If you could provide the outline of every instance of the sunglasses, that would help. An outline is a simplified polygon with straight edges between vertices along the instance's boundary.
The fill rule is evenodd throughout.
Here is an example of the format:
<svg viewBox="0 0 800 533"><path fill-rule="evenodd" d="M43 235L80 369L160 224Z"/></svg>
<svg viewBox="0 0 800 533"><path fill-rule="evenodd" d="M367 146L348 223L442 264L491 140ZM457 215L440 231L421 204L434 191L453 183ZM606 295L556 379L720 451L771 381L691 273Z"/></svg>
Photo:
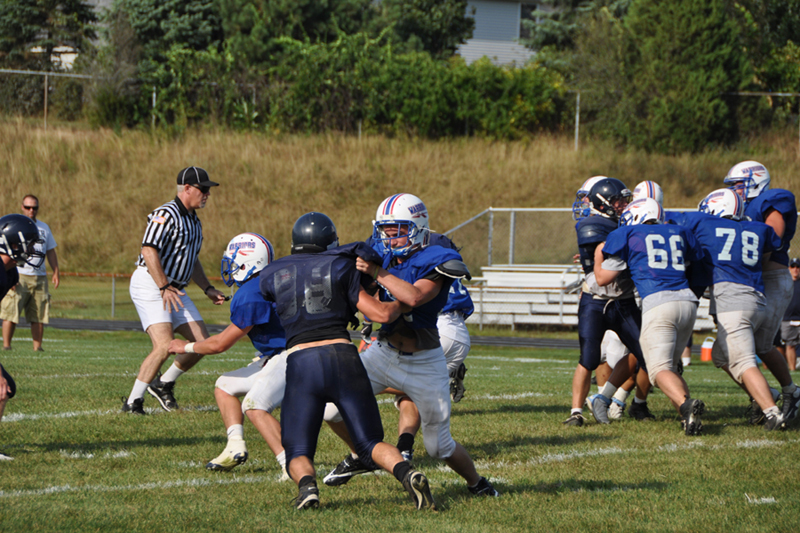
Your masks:
<svg viewBox="0 0 800 533"><path fill-rule="evenodd" d="M197 189L203 194L208 194L210 191L210 187L208 186L190 185L193 187Z"/></svg>
<svg viewBox="0 0 800 533"><path fill-rule="evenodd" d="M33 206L22 205L23 209L30 210L37 210L39 209L39 205Z"/></svg>

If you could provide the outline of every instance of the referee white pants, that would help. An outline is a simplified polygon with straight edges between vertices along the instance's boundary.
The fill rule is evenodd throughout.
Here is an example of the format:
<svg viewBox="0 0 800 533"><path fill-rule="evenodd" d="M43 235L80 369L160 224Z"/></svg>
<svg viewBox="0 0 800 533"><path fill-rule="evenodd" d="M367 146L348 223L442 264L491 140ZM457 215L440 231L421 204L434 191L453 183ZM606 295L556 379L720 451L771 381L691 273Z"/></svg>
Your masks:
<svg viewBox="0 0 800 533"><path fill-rule="evenodd" d="M189 322L201 322L202 318L195 305L186 293L180 297L183 307L171 312L164 309L164 305L159 288L145 267L140 266L133 273L130 284L130 295L141 321L144 332L153 324L162 323L171 323L173 331L180 326Z"/></svg>

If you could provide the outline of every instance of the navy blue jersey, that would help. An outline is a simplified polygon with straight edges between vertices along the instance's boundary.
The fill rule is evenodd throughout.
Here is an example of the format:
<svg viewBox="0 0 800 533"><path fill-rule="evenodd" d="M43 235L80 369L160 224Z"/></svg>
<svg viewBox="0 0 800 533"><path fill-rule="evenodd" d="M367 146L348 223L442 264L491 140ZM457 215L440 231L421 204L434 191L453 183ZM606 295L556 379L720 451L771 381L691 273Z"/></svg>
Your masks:
<svg viewBox="0 0 800 533"><path fill-rule="evenodd" d="M260 289L265 299L276 302L281 324L286 331L287 339L286 347L290 348L296 345L323 340L340 339L351 340L347 328L348 324L354 322L362 279L361 273L356 269L354 255L333 249L325 252L313 254L297 254L278 259L267 266L260 274Z"/></svg>
<svg viewBox="0 0 800 533"><path fill-rule="evenodd" d="M762 265L763 255L777 248L782 243L770 226L759 222L735 221L697 212L698 213L686 213L684 217L685 227L694 234L713 265L712 280L714 284L722 282L736 283L752 287L763 293L764 289L762 273Z"/></svg>
<svg viewBox="0 0 800 533"><path fill-rule="evenodd" d="M416 252L401 263L393 264L391 253L384 257L383 267L389 272L400 279L412 284L434 272L436 267L450 260L456 260L461 261L461 256L454 250L433 245L424 248ZM404 314L392 323L383 325L380 331L387 336L402 323L412 330L437 328L437 317L447 302L450 286L453 281L450 277L442 276L443 284L439 293L432 300L413 309L408 313ZM393 301L394 297L382 288L380 292L381 301Z"/></svg>
<svg viewBox="0 0 800 533"><path fill-rule="evenodd" d="M747 202L745 206L745 214L753 221L764 223L770 209L774 209L782 215L785 222L785 228L781 246L772 253L770 260L788 267L789 260L788 253L789 247L796 230L797 222L797 209L794 195L789 191L782 189L768 189L755 198Z"/></svg>
<svg viewBox="0 0 800 533"><path fill-rule="evenodd" d="M783 321L800 321L800 279L793 281L793 296L791 301L784 314Z"/></svg>
<svg viewBox="0 0 800 533"><path fill-rule="evenodd" d="M17 268L15 267L9 270L5 270L4 266L0 262L0 300L4 297L10 289L16 285L19 281L19 276Z"/></svg>
<svg viewBox="0 0 800 533"><path fill-rule="evenodd" d="M605 241L607 236L618 227L618 222L598 215L593 215L582 219L576 224L577 240L579 249L581 265L586 275L593 273L594 261L594 254L596 246Z"/></svg>
<svg viewBox="0 0 800 533"><path fill-rule="evenodd" d="M286 343L286 334L280 323L275 303L266 300L261 293L257 277L253 277L241 286L231 300L230 313L231 323L242 329L253 326L248 333L248 336L257 350L264 356L272 356L284 350Z"/></svg>
<svg viewBox="0 0 800 533"><path fill-rule="evenodd" d="M626 262L632 278L642 299L650 295L664 291L676 291L690 288L686 271L687 263L701 260L703 252L692 234L683 227L670 224L641 224L630 226L623 226L612 232L607 236L603 251L604 255L613 255Z"/></svg>

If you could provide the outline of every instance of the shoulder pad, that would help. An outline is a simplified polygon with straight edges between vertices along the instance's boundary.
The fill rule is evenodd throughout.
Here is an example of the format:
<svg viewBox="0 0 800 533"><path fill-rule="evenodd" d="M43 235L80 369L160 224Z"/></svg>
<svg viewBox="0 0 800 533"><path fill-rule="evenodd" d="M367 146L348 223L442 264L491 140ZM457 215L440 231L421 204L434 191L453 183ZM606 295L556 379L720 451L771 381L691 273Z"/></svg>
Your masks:
<svg viewBox="0 0 800 533"><path fill-rule="evenodd" d="M465 278L469 280L471 276L465 263L458 260L449 260L435 267L436 272L451 278L460 279Z"/></svg>
<svg viewBox="0 0 800 533"><path fill-rule="evenodd" d="M591 217L582 220L576 229L578 236L578 245L603 242L608 234L618 227L617 223L608 219L601 217Z"/></svg>

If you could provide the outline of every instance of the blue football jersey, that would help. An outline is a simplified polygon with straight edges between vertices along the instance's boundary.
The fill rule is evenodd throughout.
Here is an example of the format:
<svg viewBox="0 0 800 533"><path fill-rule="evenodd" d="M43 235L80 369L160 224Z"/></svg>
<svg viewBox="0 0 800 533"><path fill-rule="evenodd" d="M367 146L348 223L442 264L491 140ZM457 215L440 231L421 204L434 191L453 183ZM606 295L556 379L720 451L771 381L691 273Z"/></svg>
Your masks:
<svg viewBox="0 0 800 533"><path fill-rule="evenodd" d="M632 278L642 299L650 295L663 291L674 291L690 288L686 270L687 263L701 260L703 252L692 234L681 226L670 224L642 224L631 226L622 226L608 235L603 250L604 255L614 255L626 262Z"/></svg>
<svg viewBox="0 0 800 533"><path fill-rule="evenodd" d="M434 271L436 267L450 260L461 260L461 256L454 250L432 245L424 248L409 257L401 263L392 265L392 256L388 255L384 257L383 267L393 275L411 284L425 277ZM433 299L413 309L408 313L404 314L393 323L383 325L381 329L387 336L402 322L410 329L436 328L438 315L444 307L448 298L450 286L453 281L450 277L442 276L444 282L440 291ZM380 292L382 302L395 300L383 287Z"/></svg>
<svg viewBox="0 0 800 533"><path fill-rule="evenodd" d="M261 271L259 287L265 299L276 302L280 321L286 332L288 348L309 342L341 338L350 340L347 325L354 321L362 279L361 273L356 269L354 256L337 254L335 249L326 252L311 254L295 254L274 261Z"/></svg>
<svg viewBox="0 0 800 533"><path fill-rule="evenodd" d="M745 206L745 214L753 221L764 223L770 209L774 209L783 215L785 223L785 228L781 246L772 253L770 260L788 267L789 260L788 253L789 247L796 230L797 222L797 209L794 195L789 191L782 189L768 189L755 198L747 202Z"/></svg>
<svg viewBox="0 0 800 533"><path fill-rule="evenodd" d="M254 346L260 353L266 356L272 356L284 350L286 343L286 335L276 311L274 302L265 300L259 289L258 276L249 280L238 289L231 300L230 315L231 323L242 329L253 326L247 334Z"/></svg>
<svg viewBox="0 0 800 533"><path fill-rule="evenodd" d="M685 218L686 227L693 233L713 264L712 283L729 282L736 283L752 287L763 293L764 289L762 273L762 262L764 254L772 251L781 245L781 241L771 227L759 222L735 221L697 212L699 213L686 213Z"/></svg>

